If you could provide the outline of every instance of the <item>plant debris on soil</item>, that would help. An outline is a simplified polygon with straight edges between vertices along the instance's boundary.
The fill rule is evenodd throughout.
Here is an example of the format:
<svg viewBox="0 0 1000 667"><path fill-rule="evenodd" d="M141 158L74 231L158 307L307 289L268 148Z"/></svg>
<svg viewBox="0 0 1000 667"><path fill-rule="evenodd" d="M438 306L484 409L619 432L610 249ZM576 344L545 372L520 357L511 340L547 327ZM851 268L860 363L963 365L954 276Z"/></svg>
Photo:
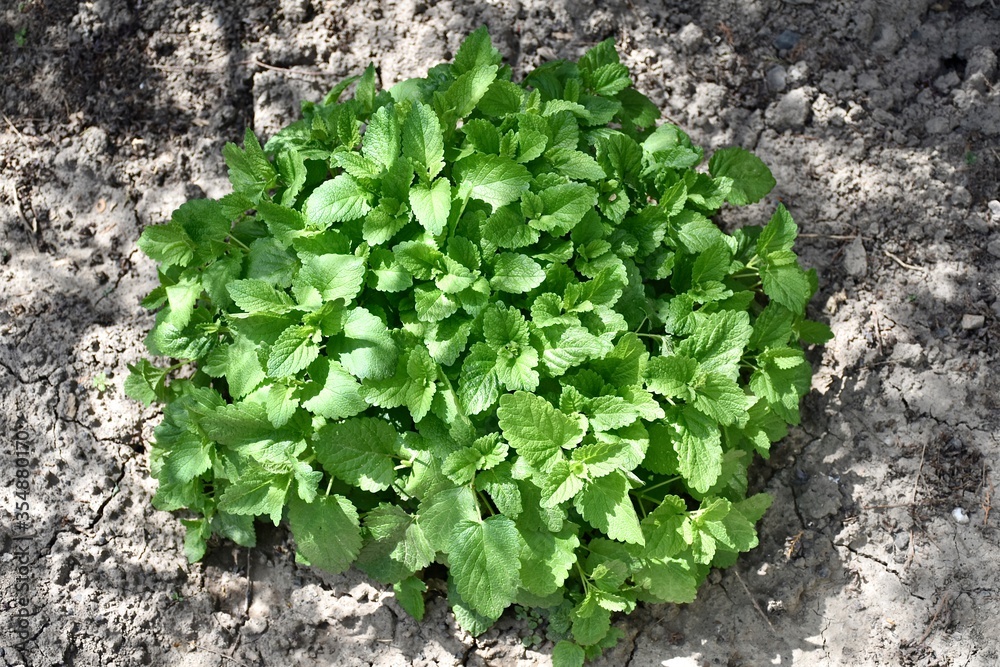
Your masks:
<svg viewBox="0 0 1000 667"><path fill-rule="evenodd" d="M761 545L728 570L715 572L690 606L646 605L621 622L627 637L595 664L633 667L764 664L983 667L1000 664L1000 510L993 511L1000 445L1000 7L994 0L831 0L724 0L705 4L635 0L356 3L348 1L25 0L0 7L0 496L6 515L0 526L0 664L14 666L545 665L552 647L543 623L527 614L507 613L491 631L474 640L454 624L442 588L432 590L423 624L402 613L391 592L354 571L334 577L296 564L288 531L265 527L254 550L216 542L203 563L187 564L179 518L152 509L147 446L159 414L125 398L121 387L153 318L138 302L156 282L154 266L135 249L142 228L165 220L188 198L222 196L229 187L220 149L250 127L264 138L296 118L300 99L318 100L334 83L375 61L385 87L449 58L465 35L484 23L517 76L550 58L577 58L591 45L613 37L640 90L706 149L739 144L765 159L779 184L764 202L720 217L727 230L753 221L782 201L800 226L800 262L819 271L821 288L809 316L829 323L837 337L810 355L816 372L801 423L755 473L755 485L776 498L760 525Z"/></svg>

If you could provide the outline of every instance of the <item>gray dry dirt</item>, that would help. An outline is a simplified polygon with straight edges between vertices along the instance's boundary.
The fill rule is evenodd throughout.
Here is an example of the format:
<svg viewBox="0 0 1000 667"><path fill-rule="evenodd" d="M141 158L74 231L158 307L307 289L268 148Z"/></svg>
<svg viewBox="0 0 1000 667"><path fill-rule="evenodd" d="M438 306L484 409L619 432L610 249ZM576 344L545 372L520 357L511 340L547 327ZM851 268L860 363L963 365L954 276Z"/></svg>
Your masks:
<svg viewBox="0 0 1000 667"><path fill-rule="evenodd" d="M761 524L761 546L728 571L714 572L694 604L644 607L624 620L625 639L596 664L621 667L727 665L991 666L1000 664L1000 506L991 513L1000 466L1000 185L1000 4L995 0L716 0L712 3L570 0L437 1L263 0L5 0L0 6L0 496L0 634L3 665L100 666L547 665L552 644L532 622L511 612L478 640L458 629L439 590L432 595L423 624L406 617L389 591L353 571L333 577L296 565L285 529L264 530L258 549L216 543L203 564L186 563L178 517L152 510L147 451L158 414L124 398L121 385L152 319L138 301L155 284L155 267L135 249L142 228L163 221L188 197L222 196L228 187L220 149L249 126L265 136L295 118L299 99L318 99L333 83L375 61L386 86L449 58L465 34L484 22L518 76L546 59L578 56L597 41L614 37L638 84L668 116L709 149L736 144L755 150L773 169L779 185L762 205L723 215L722 224L761 223L780 199L800 223L802 260L822 276L812 315L831 324L836 339L810 354L817 373L802 423L759 470L759 484L777 500ZM16 472L28 469L28 527L14 525ZM28 588L27 641L16 636L18 583ZM14 459L17 436L29 453L26 469Z"/></svg>

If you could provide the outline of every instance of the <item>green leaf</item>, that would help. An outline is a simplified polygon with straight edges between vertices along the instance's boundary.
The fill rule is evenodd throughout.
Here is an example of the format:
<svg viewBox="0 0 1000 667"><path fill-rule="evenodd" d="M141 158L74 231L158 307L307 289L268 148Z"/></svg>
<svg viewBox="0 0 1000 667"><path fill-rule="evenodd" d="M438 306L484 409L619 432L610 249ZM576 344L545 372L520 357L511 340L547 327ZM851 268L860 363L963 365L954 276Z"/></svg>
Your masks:
<svg viewBox="0 0 1000 667"><path fill-rule="evenodd" d="M535 595L544 597L557 592L564 584L577 558L575 553L581 542L576 534L575 527L570 524L557 533L541 530L528 530L520 531L523 543L520 555L520 570L521 586Z"/></svg>
<svg viewBox="0 0 1000 667"><path fill-rule="evenodd" d="M479 66L460 75L452 84L441 98L447 117L453 121L468 116L488 90L497 77L498 68L495 64L490 66Z"/></svg>
<svg viewBox="0 0 1000 667"><path fill-rule="evenodd" d="M211 466L212 447L201 438L190 432L185 432L178 441L171 444L169 450L165 452L160 476L160 480L168 484L185 484L206 472ZM162 438L158 438L158 444L162 443Z"/></svg>
<svg viewBox="0 0 1000 667"><path fill-rule="evenodd" d="M774 302L764 308L753 324L753 331L748 343L750 349L762 350L768 347L782 347L787 343L792 334L793 313L778 303Z"/></svg>
<svg viewBox="0 0 1000 667"><path fill-rule="evenodd" d="M455 164L454 171L455 180L460 187L460 192L467 192L471 198L480 200L490 205L495 209L517 200L528 188L531 178L530 174L524 166L504 157L480 154L476 154L465 158Z"/></svg>
<svg viewBox="0 0 1000 667"><path fill-rule="evenodd" d="M522 293L527 292L541 285L545 278L545 272L539 264L526 255L505 252L498 256L493 266L493 276L490 281L490 286L495 290L512 293Z"/></svg>
<svg viewBox="0 0 1000 667"><path fill-rule="evenodd" d="M752 334L748 313L744 311L726 311L707 314L696 313L694 333L677 348L679 352L698 361L701 369L707 372L716 372L735 380L739 372L739 362Z"/></svg>
<svg viewBox="0 0 1000 667"><path fill-rule="evenodd" d="M357 511L351 501L339 495L317 496L313 503L306 503L294 495L289 502L289 525L295 541L298 559L306 564L321 568L334 575L347 570L360 552L362 541Z"/></svg>
<svg viewBox="0 0 1000 667"><path fill-rule="evenodd" d="M358 567L377 580L389 583L397 582L424 568L433 561L435 553L425 536L422 528L415 518L399 507L386 503L382 503L367 513L364 523L366 531L370 536L358 557Z"/></svg>
<svg viewBox="0 0 1000 667"><path fill-rule="evenodd" d="M277 172L268 160L252 130L247 127L244 137L244 150L232 143L227 143L223 149L223 154L229 170L229 177L235 192L249 196L256 202L276 182Z"/></svg>
<svg viewBox="0 0 1000 667"><path fill-rule="evenodd" d="M187 266L194 257L195 243L185 231L181 225L175 222L171 222L164 225L157 225L146 227L141 234L137 244L142 252L165 268L171 266Z"/></svg>
<svg viewBox="0 0 1000 667"><path fill-rule="evenodd" d="M684 476L687 484L700 493L708 491L716 482L722 470L723 451L721 445L721 435L716 421L687 405L677 416L676 426L677 436L674 440L674 448L678 456L680 473Z"/></svg>
<svg viewBox="0 0 1000 667"><path fill-rule="evenodd" d="M718 373L708 373L693 387L695 395L693 401L694 407L724 425L739 424L745 424L748 418L747 411L754 400L746 394L736 381Z"/></svg>
<svg viewBox="0 0 1000 667"><path fill-rule="evenodd" d="M130 374L125 380L123 389L127 396L148 405L154 402L166 400L167 394L165 382L167 370L153 366L147 359L141 359L135 364L127 364Z"/></svg>
<svg viewBox="0 0 1000 667"><path fill-rule="evenodd" d="M353 177L347 174L340 174L331 180L324 182L311 193L303 207L303 213L309 222L322 229L326 229L337 223L349 222L361 218L371 210L370 195Z"/></svg>
<svg viewBox="0 0 1000 667"><path fill-rule="evenodd" d="M698 581L685 561L677 559L648 560L634 578L637 584L647 590L658 601L662 603L684 604L692 602L696 597Z"/></svg>
<svg viewBox="0 0 1000 667"><path fill-rule="evenodd" d="M430 107L416 101L404 121L402 132L402 145L403 155L424 168L428 179L433 179L438 175L444 166L443 157L443 138L441 126L437 116Z"/></svg>
<svg viewBox="0 0 1000 667"><path fill-rule="evenodd" d="M387 489L395 479L394 463L398 455L398 434L392 426L384 420L367 417L355 417L339 423L329 424L318 430L313 444L317 458L324 468L339 478L366 491L375 492Z"/></svg>
<svg viewBox="0 0 1000 667"><path fill-rule="evenodd" d="M575 150L575 141L572 148L558 147L550 148L545 154L546 159L551 163L556 172L568 178L581 180L598 181L606 178L606 174L594 158L586 153Z"/></svg>
<svg viewBox="0 0 1000 667"><path fill-rule="evenodd" d="M610 629L610 611L599 606L598 599L598 591L590 591L584 600L572 613L572 627L573 639L581 645L588 646L596 644L606 637Z"/></svg>
<svg viewBox="0 0 1000 667"><path fill-rule="evenodd" d="M412 576L394 584L394 592L398 603L409 615L419 622L423 620L425 609L423 594L427 589L426 584L421 580Z"/></svg>
<svg viewBox="0 0 1000 667"><path fill-rule="evenodd" d="M343 326L344 339L333 343L328 343L327 350L331 356L337 355L339 362L353 375L361 379L370 378L378 379L390 376L395 368L397 357L396 346L384 322L364 308L354 308L348 314Z"/></svg>
<svg viewBox="0 0 1000 667"><path fill-rule="evenodd" d="M244 336L236 335L234 342L225 349L225 363L224 372L229 388L230 394L237 399L241 398L257 388L267 377L260 360L260 347Z"/></svg>
<svg viewBox="0 0 1000 667"><path fill-rule="evenodd" d="M616 396L602 396L590 400L584 414L589 418L590 424L595 430L607 431L625 427L635 422L639 417L639 411L624 399Z"/></svg>
<svg viewBox="0 0 1000 667"><path fill-rule="evenodd" d="M499 397L500 383L495 370L497 362L496 352L483 342L473 345L462 366L458 394L467 412L473 415L481 413L495 403Z"/></svg>
<svg viewBox="0 0 1000 667"><path fill-rule="evenodd" d="M497 65L503 60L498 50L493 47L488 30L485 25L470 33L464 40L455 55L451 70L457 76L484 66Z"/></svg>
<svg viewBox="0 0 1000 667"><path fill-rule="evenodd" d="M315 329L309 326L292 326L283 332L272 347L268 356L267 367L267 376L274 378L280 378L294 375L304 369L316 359L319 353L319 347L313 340Z"/></svg>
<svg viewBox="0 0 1000 667"><path fill-rule="evenodd" d="M427 322L435 322L446 319L458 311L459 303L456 298L435 287L424 284L415 286L414 293L415 307L418 318Z"/></svg>
<svg viewBox="0 0 1000 667"><path fill-rule="evenodd" d="M362 152L364 156L389 169L400 153L401 147L400 129L393 106L381 106L370 118L362 142Z"/></svg>
<svg viewBox="0 0 1000 667"><path fill-rule="evenodd" d="M289 421L299 405L299 399L295 394L296 390L293 386L272 385L267 392L266 405L268 418L275 428L281 428Z"/></svg>
<svg viewBox="0 0 1000 667"><path fill-rule="evenodd" d="M585 483L585 469L583 465L562 460L557 460L549 469L541 486L542 498L542 506L547 507L553 507L574 497L583 487Z"/></svg>
<svg viewBox="0 0 1000 667"><path fill-rule="evenodd" d="M680 530L687 518L687 507L683 497L668 495L663 498L662 503L642 520L641 525L646 543L646 554L648 558L661 560L675 556L687 547Z"/></svg>
<svg viewBox="0 0 1000 667"><path fill-rule="evenodd" d="M285 313L294 308L291 298L284 292L279 292L270 284L262 280L254 279L234 281L226 287L234 303L242 310L248 313L263 312L279 314Z"/></svg>
<svg viewBox="0 0 1000 667"><path fill-rule="evenodd" d="M361 384L341 364L325 357L320 357L309 368L310 383L304 392L302 406L313 413L334 420L338 420L358 415L369 406L360 394Z"/></svg>
<svg viewBox="0 0 1000 667"><path fill-rule="evenodd" d="M801 350L789 348L768 349L758 357L758 370L751 376L749 385L754 394L767 400L773 410L787 422L793 424L799 424L799 401L809 390L811 382L811 368L805 359Z"/></svg>
<svg viewBox="0 0 1000 667"><path fill-rule="evenodd" d="M497 118L516 113L522 110L523 101L526 93L520 86L509 81L499 79L492 82L486 92L479 101L477 106L480 111L487 116Z"/></svg>
<svg viewBox="0 0 1000 667"><path fill-rule="evenodd" d="M597 203L597 194L591 187L578 183L567 183L547 188L540 193L544 213L536 220L530 221L531 226L537 229L549 232L555 236L560 236L570 232Z"/></svg>
<svg viewBox="0 0 1000 667"><path fill-rule="evenodd" d="M629 483L623 472L616 472L589 482L574 500L574 506L587 522L613 539L634 544L644 544L645 540L634 508L629 495Z"/></svg>
<svg viewBox="0 0 1000 667"><path fill-rule="evenodd" d="M412 187L409 193L409 201L417 221L430 233L435 236L441 235L446 228L451 208L451 187L446 178L440 178L429 184L418 183Z"/></svg>
<svg viewBox="0 0 1000 667"><path fill-rule="evenodd" d="M297 300L303 307L318 308L322 303L339 299L350 302L355 298L363 287L366 268L364 258L351 255L331 254L305 255L302 261L302 267L294 280L292 288Z"/></svg>
<svg viewBox="0 0 1000 667"><path fill-rule="evenodd" d="M553 667L583 667L586 655L584 649L576 644L566 640L561 640L555 646L552 651L552 663Z"/></svg>
<svg viewBox="0 0 1000 667"><path fill-rule="evenodd" d="M433 491L419 503L418 520L431 547L436 552L448 553L451 547L452 533L458 524L465 521L478 521L480 517L474 493L468 485Z"/></svg>
<svg viewBox="0 0 1000 667"><path fill-rule="evenodd" d="M574 448L582 441L585 430L579 421L568 416L557 410L542 397L522 391L511 394L500 396L500 404L497 414L500 427L507 442L530 464L544 470L562 458L561 450Z"/></svg>
<svg viewBox="0 0 1000 667"><path fill-rule="evenodd" d="M712 156L709 162L709 171L714 178L727 177L732 179L733 183L726 200L733 205L740 206L757 202L771 191L776 183L770 171L760 158L739 147L732 147L717 150Z"/></svg>
<svg viewBox="0 0 1000 667"><path fill-rule="evenodd" d="M291 476L287 474L277 475L259 468L248 469L235 481L227 487L219 498L218 508L231 514L256 516L268 515L276 527L280 522L291 482Z"/></svg>
<svg viewBox="0 0 1000 667"><path fill-rule="evenodd" d="M784 306L797 315L804 314L806 304L811 296L812 292L806 273L796 264L776 265L768 264L761 268L761 277L764 291L770 298Z"/></svg>
<svg viewBox="0 0 1000 667"><path fill-rule="evenodd" d="M521 539L513 521L502 515L494 515L481 522L464 520L455 525L449 559L451 574L462 597L472 608L488 617L497 618L514 599L519 583Z"/></svg>

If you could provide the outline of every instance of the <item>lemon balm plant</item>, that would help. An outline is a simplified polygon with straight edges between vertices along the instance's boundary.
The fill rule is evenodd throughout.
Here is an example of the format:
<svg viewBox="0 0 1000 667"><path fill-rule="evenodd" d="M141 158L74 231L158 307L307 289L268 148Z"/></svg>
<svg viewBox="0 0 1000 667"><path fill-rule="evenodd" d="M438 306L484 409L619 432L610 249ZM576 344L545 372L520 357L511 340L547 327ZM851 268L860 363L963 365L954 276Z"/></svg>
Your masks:
<svg viewBox="0 0 1000 667"><path fill-rule="evenodd" d="M703 154L676 125L659 124L657 107L635 89L610 40L579 59L544 64L517 84L482 28L467 38L453 60L383 92L376 90L374 68L337 86L320 104L303 104L303 117L261 145L252 132L224 151L234 192L218 200L189 200L164 224L145 229L138 246L159 265L160 285L143 302L158 313L146 343L151 355L175 361L161 367L146 359L131 367L125 390L135 399L164 405L151 454L158 509L187 511L187 556L200 559L212 534L252 547L257 518L288 522L300 561L336 573L353 565L394 588L400 604L419 619L423 613L423 571L435 561L447 567L448 599L461 626L477 635L513 604L543 610L557 639L556 664L577 665L618 639L611 614L631 611L639 601L689 603L712 566L724 567L758 543L754 525L771 502L763 493L747 497L747 466L795 423L812 374L800 344L824 342L830 332L803 315L817 284L791 251L797 227L781 205L765 225L724 233L710 219L722 206L756 203L775 185L767 166L739 147L716 151L702 171ZM353 83L353 100L339 100Z"/></svg>

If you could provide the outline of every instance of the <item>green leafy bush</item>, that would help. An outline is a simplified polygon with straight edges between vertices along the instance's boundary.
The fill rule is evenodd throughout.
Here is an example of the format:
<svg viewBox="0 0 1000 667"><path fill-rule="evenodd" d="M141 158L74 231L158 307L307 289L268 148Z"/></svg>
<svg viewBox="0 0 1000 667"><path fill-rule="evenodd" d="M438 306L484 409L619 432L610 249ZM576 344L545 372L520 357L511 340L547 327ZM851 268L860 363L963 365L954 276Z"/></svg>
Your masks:
<svg viewBox="0 0 1000 667"><path fill-rule="evenodd" d="M724 233L709 219L721 206L756 203L775 185L767 166L739 147L716 151L702 172L703 154L676 125L657 125L658 109L635 89L610 40L594 47L578 63L548 62L517 85L483 28L466 39L453 61L386 91L376 91L374 69L343 83L261 147L253 133L224 151L234 192L218 200L189 200L163 225L146 228L138 244L159 266L160 282L143 304L158 311L147 345L151 355L179 360L174 366L134 365L125 389L136 399L164 404L150 463L160 485L153 504L162 510L188 510L186 552L197 561L212 533L252 547L255 517L288 521L300 560L334 573L355 565L378 581L394 585L400 604L419 619L423 613L423 571L434 562L447 566L449 599L460 625L478 635L514 603L544 611L560 665L577 664L618 639L610 617L643 601L689 603L712 566L726 566L758 543L754 525L771 502L763 493L747 497L747 466L795 423L812 373L799 344L824 342L829 330L803 317L817 279L800 268L792 248L797 226L781 206L766 225ZM356 81L353 100L338 101Z"/></svg>

